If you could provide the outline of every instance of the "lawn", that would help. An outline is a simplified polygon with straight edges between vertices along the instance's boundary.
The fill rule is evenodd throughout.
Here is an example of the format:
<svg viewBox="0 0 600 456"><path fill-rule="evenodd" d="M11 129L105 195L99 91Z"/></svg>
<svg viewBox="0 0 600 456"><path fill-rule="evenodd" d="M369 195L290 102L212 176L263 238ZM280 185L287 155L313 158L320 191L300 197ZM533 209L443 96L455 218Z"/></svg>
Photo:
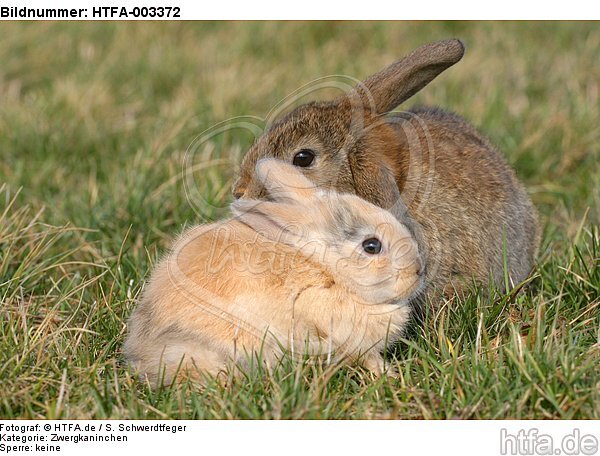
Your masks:
<svg viewBox="0 0 600 456"><path fill-rule="evenodd" d="M506 22L430 23L59 23L3 23L0 48L0 418L576 418L600 418L600 29L597 23ZM361 79L427 41L459 36L467 45L466 57L406 104L439 104L468 118L497 144L526 185L541 215L543 239L532 283L522 294L472 293L468 298L440 302L399 346L394 358L400 377L374 379L360 369L320 367L287 360L272 373L258 371L227 385L211 383L201 388L191 382L153 391L127 371L120 351L129 317L148 272L184 226L225 216L235 167L227 165L251 144L246 134L221 136L186 163L186 149L208 128L233 116L251 115L263 118L287 95L320 77L337 74ZM189 178L181 178L184 162Z"/></svg>

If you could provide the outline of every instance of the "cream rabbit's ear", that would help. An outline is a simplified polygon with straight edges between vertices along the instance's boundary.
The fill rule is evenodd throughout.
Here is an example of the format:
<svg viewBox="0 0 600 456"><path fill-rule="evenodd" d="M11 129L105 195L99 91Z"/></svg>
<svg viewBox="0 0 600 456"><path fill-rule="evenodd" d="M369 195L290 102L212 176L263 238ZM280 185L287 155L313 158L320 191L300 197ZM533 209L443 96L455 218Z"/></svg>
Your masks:
<svg viewBox="0 0 600 456"><path fill-rule="evenodd" d="M457 62L464 56L465 47L459 39L450 39L430 43L418 48L408 55L385 68L379 72L369 77L348 94L351 98L358 96L361 104L370 108L378 114L384 114L394 109L403 102L412 96L428 84L443 71Z"/></svg>
<svg viewBox="0 0 600 456"><path fill-rule="evenodd" d="M231 208L234 218L249 226L255 231L275 242L281 242L290 245L294 245L307 236L304 232L306 225L309 221L305 211L299 210L298 206L283 203L255 200L239 199L232 203Z"/></svg>
<svg viewBox="0 0 600 456"><path fill-rule="evenodd" d="M292 203L298 201L304 201L315 196L316 192L316 186L308 179L295 167L282 161L270 158L259 160L256 165L256 174L258 178L262 183L271 199L278 202L283 202Z"/></svg>

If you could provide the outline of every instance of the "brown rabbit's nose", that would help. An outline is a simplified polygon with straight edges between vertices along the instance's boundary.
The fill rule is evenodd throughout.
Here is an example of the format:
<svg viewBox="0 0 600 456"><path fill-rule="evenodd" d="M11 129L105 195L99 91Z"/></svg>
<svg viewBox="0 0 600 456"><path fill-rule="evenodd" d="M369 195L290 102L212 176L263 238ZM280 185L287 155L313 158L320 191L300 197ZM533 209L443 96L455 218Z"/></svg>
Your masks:
<svg viewBox="0 0 600 456"><path fill-rule="evenodd" d="M233 195L235 199L239 199L243 197L245 193L246 189L244 188L235 188L233 191Z"/></svg>
<svg viewBox="0 0 600 456"><path fill-rule="evenodd" d="M248 180L242 177L239 177L233 182L232 189L233 198L238 199L243 198L247 190L248 184Z"/></svg>

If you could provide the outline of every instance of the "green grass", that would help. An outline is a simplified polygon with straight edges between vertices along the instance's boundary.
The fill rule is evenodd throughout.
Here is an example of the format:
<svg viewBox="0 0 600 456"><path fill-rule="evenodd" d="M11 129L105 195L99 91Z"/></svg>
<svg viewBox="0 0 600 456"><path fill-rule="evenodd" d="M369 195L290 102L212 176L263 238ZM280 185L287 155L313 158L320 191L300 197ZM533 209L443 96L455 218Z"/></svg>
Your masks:
<svg viewBox="0 0 600 456"><path fill-rule="evenodd" d="M144 24L140 23L4 23L0 47L0 367L0 418L600 418L600 112L600 34L597 23L289 23ZM120 352L126 320L156 259L183 226L222 216L229 198L231 168L220 166L194 171L194 192L189 199L180 174L186 149L203 130L234 115L265 116L283 97L318 77L334 74L363 78L424 42L454 36L464 39L468 48L465 59L426 88L411 103L438 104L462 114L490 136L524 180L541 215L545 233L533 284L523 294L483 296L476 292L462 301L439 302L439 311L430 313L395 353L400 379L375 379L353 368L326 369L287 360L273 373L255 371L225 387L214 382L203 388L188 384L152 391L125 370ZM214 144L223 158L248 147L249 139L222 138ZM199 156L196 165L211 157Z"/></svg>

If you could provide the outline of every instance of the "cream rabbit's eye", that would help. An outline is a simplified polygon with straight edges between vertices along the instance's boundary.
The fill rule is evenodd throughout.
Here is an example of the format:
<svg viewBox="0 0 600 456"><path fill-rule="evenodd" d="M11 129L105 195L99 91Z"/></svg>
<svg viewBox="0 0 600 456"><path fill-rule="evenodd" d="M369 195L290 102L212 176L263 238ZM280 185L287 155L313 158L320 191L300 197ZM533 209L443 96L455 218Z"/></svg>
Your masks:
<svg viewBox="0 0 600 456"><path fill-rule="evenodd" d="M382 246L380 241L376 238L370 238L363 241L362 246L365 252L372 255L380 253L381 251Z"/></svg>
<svg viewBox="0 0 600 456"><path fill-rule="evenodd" d="M293 162L294 166L302 167L306 167L310 166L313 162L315 157L315 152L309 149L302 149L294 155Z"/></svg>

